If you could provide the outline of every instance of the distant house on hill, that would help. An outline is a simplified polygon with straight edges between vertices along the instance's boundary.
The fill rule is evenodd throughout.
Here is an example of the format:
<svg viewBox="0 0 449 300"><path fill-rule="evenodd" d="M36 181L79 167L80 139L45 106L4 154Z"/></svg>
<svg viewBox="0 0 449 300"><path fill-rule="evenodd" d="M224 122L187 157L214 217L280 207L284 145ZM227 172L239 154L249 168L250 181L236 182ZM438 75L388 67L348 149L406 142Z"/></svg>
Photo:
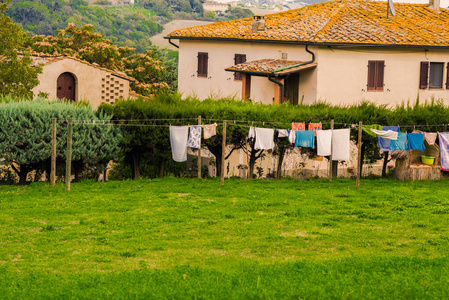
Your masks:
<svg viewBox="0 0 449 300"><path fill-rule="evenodd" d="M204 10L218 12L216 11L224 12L228 10L228 5L232 5L229 3L221 3L213 1L205 1L203 4L203 8ZM236 4L234 1L232 6L236 6Z"/></svg>
<svg viewBox="0 0 449 300"><path fill-rule="evenodd" d="M194 95L203 98L213 95L225 96L232 95L266 103L281 103L287 100L294 104L309 104L319 100L334 104L346 104L366 100L384 104L393 104L409 100L413 102L419 96L421 100L431 98L442 99L449 105L449 10L439 8L439 0L431 1L430 5L395 3L395 17L388 10L388 2L349 0L326 2L274 14L223 22L177 30L166 36L170 41L179 40L179 91L185 95Z"/></svg>
<svg viewBox="0 0 449 300"><path fill-rule="evenodd" d="M128 98L130 95L130 83L135 80L123 73L102 68L96 64L91 64L85 61L66 56L45 56L31 56L35 64L39 63L43 64L43 72L39 76L40 84L33 89L33 93L37 96L40 92L48 94L48 99L65 98L71 101L77 101L84 100L89 102L94 109L102 103L108 103L112 104L120 98Z"/></svg>

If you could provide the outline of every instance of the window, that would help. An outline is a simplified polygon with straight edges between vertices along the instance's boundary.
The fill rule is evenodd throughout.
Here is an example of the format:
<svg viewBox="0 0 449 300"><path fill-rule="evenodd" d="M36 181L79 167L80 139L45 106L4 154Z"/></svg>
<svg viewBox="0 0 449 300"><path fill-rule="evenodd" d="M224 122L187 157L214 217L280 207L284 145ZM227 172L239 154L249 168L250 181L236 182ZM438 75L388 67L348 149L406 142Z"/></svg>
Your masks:
<svg viewBox="0 0 449 300"><path fill-rule="evenodd" d="M368 77L367 90L370 91L383 91L384 81L384 69L385 65L384 61L368 61Z"/></svg>
<svg viewBox="0 0 449 300"><path fill-rule="evenodd" d="M235 54L234 61L234 63L235 65L246 62L246 55L244 54ZM234 72L234 79L237 80L242 80L242 73L238 72Z"/></svg>
<svg viewBox="0 0 449 300"><path fill-rule="evenodd" d="M430 62L424 61L426 62L421 62L420 75L420 89L428 89L426 88L435 89L443 89L443 83L444 63L440 62ZM446 88L449 87L447 80L446 81Z"/></svg>
<svg viewBox="0 0 449 300"><path fill-rule="evenodd" d="M208 75L208 53L203 52L199 52L198 55L198 66L197 73L198 77L207 77Z"/></svg>

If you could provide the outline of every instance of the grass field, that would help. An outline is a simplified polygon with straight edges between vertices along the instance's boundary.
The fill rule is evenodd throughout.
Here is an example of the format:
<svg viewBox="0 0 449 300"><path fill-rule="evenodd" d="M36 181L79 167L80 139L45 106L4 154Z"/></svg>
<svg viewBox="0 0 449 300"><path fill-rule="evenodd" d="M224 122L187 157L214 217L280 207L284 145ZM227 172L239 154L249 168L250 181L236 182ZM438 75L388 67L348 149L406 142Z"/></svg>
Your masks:
<svg viewBox="0 0 449 300"><path fill-rule="evenodd" d="M101 298L249 299L354 298L449 298L449 181L425 182L402 182L391 180L362 180L360 190L355 190L355 181L347 179L298 181L227 180L222 188L217 180L177 179L169 178L161 180L86 182L72 184L72 192L65 193L63 183L51 188L48 183L35 183L28 186L0 186L0 298L59 298L63 299L78 298L90 299Z"/></svg>

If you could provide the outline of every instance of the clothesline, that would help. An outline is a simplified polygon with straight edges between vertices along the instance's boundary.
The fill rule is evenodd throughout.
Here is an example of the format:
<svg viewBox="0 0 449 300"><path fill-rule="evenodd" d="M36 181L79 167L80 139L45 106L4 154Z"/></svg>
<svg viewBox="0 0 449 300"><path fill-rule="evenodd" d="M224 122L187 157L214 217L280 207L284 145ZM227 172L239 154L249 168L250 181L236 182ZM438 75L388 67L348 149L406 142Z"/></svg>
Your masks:
<svg viewBox="0 0 449 300"><path fill-rule="evenodd" d="M91 120L76 119L72 120L73 124L82 125L107 125L122 126L151 127L168 127L173 124L160 125L162 124L129 124L135 122L159 122L182 121L186 121L199 120L196 118L180 118L178 119L129 119L107 120ZM293 123L300 123L309 124L313 122L277 122L257 121L235 120L226 120L229 126L237 126L250 128L257 124L258 125L262 124L262 126L269 124L276 124L289 126ZM397 125L401 128L410 128L433 127L442 127L447 125L449 128L449 124L420 124L418 125ZM353 128L358 128L358 124L350 123L338 123L334 122L334 125L343 125L343 127L351 126ZM216 122L221 122L226 121L222 119L203 119L203 121ZM63 123L67 123L70 121L61 119L56 122ZM332 123L322 122L316 122L325 125L329 125ZM235 124L237 123L252 123L252 125ZM216 125L220 126L223 124L218 124ZM205 122L204 125L208 125ZM284 129L283 127L278 129Z"/></svg>

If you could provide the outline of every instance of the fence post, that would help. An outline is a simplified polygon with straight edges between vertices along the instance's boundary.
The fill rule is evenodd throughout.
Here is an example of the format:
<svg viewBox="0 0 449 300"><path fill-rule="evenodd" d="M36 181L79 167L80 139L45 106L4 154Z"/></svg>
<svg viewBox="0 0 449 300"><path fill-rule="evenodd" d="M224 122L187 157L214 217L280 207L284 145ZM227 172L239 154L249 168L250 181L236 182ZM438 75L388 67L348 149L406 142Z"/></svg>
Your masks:
<svg viewBox="0 0 449 300"><path fill-rule="evenodd" d="M56 175L56 148L57 142L56 137L57 135L56 130L57 132L56 123L56 118L53 118L52 123L52 135L51 154L51 169L50 176L51 186L53 186L55 185Z"/></svg>
<svg viewBox="0 0 449 300"><path fill-rule="evenodd" d="M198 150L198 165L197 163L198 169L198 178L201 178L201 133L200 136L200 146ZM203 125L201 123L201 115L199 115L198 118L198 124L199 126ZM202 133L202 129L200 132Z"/></svg>
<svg viewBox="0 0 449 300"><path fill-rule="evenodd" d="M333 162L332 159L332 137L331 140L331 153L329 157L329 182L332 182L332 174L333 176L332 167ZM332 118L330 128L332 131L334 128L334 121Z"/></svg>
<svg viewBox="0 0 449 300"><path fill-rule="evenodd" d="M73 118L70 118L68 126L67 148L66 166L65 183L65 189L66 191L70 191L71 173L71 166L72 146L73 125Z"/></svg>
<svg viewBox="0 0 449 300"><path fill-rule="evenodd" d="M223 123L223 131L222 148L221 167L221 186L225 185L224 184L224 176L225 162L225 158L226 140L226 120L224 120Z"/></svg>
<svg viewBox="0 0 449 300"><path fill-rule="evenodd" d="M359 124L358 139L358 150L357 169L357 178L356 183L357 189L359 188L361 175L361 168L362 164L361 157L361 153L362 135L362 123L360 120Z"/></svg>

